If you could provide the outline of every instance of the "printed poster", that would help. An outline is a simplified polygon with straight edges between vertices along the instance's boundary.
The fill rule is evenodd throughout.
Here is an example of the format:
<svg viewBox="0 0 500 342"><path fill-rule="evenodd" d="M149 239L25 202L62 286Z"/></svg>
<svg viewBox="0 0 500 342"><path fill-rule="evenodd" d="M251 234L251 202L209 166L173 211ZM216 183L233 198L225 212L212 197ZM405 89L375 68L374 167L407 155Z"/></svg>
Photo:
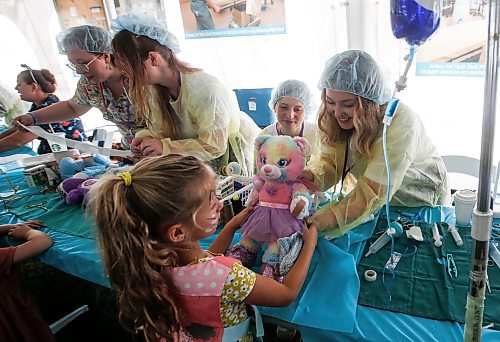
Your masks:
<svg viewBox="0 0 500 342"><path fill-rule="evenodd" d="M181 11L186 39L225 37L259 35L282 34L286 33L285 12L285 0L180 0Z"/></svg>
<svg viewBox="0 0 500 342"><path fill-rule="evenodd" d="M440 26L435 34L426 42L417 48L416 59L416 76L454 76L483 77L485 73L488 27L488 0L444 0Z"/></svg>

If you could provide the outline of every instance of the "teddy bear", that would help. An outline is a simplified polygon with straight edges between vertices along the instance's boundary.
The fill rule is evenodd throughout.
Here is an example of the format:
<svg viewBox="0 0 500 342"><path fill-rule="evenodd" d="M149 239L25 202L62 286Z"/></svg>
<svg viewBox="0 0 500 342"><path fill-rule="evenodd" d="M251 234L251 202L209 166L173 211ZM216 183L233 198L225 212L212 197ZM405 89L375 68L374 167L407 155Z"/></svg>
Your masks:
<svg viewBox="0 0 500 342"><path fill-rule="evenodd" d="M306 186L299 178L305 166L306 161L311 152L311 146L305 138L299 137L261 135L255 140L257 171L253 179L253 185L247 201L247 206L255 206L253 210L242 227L242 240L230 249L227 255L240 260L246 267L254 267L257 255L263 246L267 246L262 258L261 270L263 275L282 281L284 275L280 270L280 239L288 238L302 234L303 226L302 219L308 216L311 196Z"/></svg>

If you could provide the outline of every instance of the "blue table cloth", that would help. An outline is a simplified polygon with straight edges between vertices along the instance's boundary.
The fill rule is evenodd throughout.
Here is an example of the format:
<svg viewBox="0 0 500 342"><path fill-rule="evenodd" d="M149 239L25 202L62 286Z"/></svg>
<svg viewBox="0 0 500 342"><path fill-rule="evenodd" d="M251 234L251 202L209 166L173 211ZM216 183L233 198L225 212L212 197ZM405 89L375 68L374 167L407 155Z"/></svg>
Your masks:
<svg viewBox="0 0 500 342"><path fill-rule="evenodd" d="M261 312L268 317L273 317L299 328L304 341L445 341L463 340L463 325L457 323L432 320L357 305L357 298L359 291L359 280L356 270L356 264L359 260L366 240L373 234L376 219L354 229L344 236L333 241L319 240L304 286L296 300L287 308L275 308L261 307ZM96 240L61 233L47 227L42 229L54 239L54 245L42 255L42 260L46 263L66 272L92 282L109 287L109 281L104 275L102 262L97 249ZM454 221L453 210L449 208L413 208L404 211L419 212L427 222ZM8 171L9 177L22 183L22 169L14 165L3 165ZM483 334L483 341L500 341L500 332L485 330ZM0 223L19 222L19 218L4 211L0 218ZM3 177L0 181L0 191L4 197L12 193ZM202 247L207 248L214 238L213 236L201 241ZM233 244L240 239L238 233L233 240ZM10 153L23 153L18 150Z"/></svg>

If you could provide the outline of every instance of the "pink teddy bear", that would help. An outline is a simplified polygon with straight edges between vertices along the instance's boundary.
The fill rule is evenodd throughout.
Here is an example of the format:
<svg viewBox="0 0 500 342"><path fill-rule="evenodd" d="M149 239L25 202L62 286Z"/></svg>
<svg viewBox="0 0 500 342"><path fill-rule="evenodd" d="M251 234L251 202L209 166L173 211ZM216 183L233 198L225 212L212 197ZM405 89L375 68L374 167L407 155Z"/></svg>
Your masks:
<svg viewBox="0 0 500 342"><path fill-rule="evenodd" d="M228 251L228 255L239 259L246 267L254 266L256 257L263 245L268 244L262 259L262 274L280 281L284 275L279 272L279 251L278 239L291 236L295 233L302 234L303 224L302 219L309 215L309 205L311 198L306 186L299 179L311 150L311 146L305 138L299 137L260 135L256 140L255 145L258 152L256 158L258 172L253 179L253 186L247 202L247 206L256 206L242 227L242 240Z"/></svg>

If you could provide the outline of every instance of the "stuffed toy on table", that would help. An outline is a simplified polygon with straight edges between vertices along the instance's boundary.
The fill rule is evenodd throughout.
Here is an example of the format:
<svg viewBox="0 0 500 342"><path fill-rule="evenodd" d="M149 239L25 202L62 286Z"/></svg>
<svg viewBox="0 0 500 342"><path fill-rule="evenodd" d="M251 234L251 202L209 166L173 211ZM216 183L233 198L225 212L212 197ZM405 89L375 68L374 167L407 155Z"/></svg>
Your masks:
<svg viewBox="0 0 500 342"><path fill-rule="evenodd" d="M296 259L287 257L288 252L295 250L292 255L298 256L302 243L303 219L308 216L311 197L307 187L298 179L304 169L307 158L311 152L311 146L305 138L299 137L260 135L255 142L256 152L257 172L253 179L253 187L249 195L246 206L256 206L242 227L242 238L240 242L229 250L227 255L240 260L245 266L250 267L255 265L257 255L264 245L266 247L262 259L261 274L281 281Z"/></svg>
<svg viewBox="0 0 500 342"><path fill-rule="evenodd" d="M88 158L80 158L76 159L69 157L63 157L59 162L59 167L61 176L64 180L72 177L78 173L84 173L90 177L97 177L104 173L108 167L113 163L108 157L102 155L96 154L87 155Z"/></svg>
<svg viewBox="0 0 500 342"><path fill-rule="evenodd" d="M69 178L64 179L58 186L56 190L65 200L66 203L70 205L78 205L82 204L85 205L86 201L86 197L92 186L98 182L98 178L90 176L84 172L79 172ZM129 165L119 167L115 164L110 164L103 175L111 174L115 175L129 170L133 167ZM69 165L73 162L68 161Z"/></svg>
<svg viewBox="0 0 500 342"><path fill-rule="evenodd" d="M64 198L66 203L70 205L80 204L84 203L86 196L90 190L93 185L97 182L97 178L91 177L83 173L78 173L74 176L66 179L61 182L56 189L59 194Z"/></svg>

